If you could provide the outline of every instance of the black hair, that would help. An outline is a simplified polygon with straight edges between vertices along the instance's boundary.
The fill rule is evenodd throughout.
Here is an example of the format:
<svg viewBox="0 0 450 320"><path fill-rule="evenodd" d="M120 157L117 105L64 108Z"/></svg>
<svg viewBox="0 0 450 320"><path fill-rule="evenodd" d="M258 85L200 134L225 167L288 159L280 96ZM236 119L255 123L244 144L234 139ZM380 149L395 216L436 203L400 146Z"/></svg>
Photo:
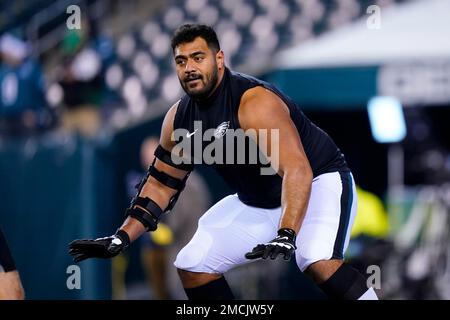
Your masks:
<svg viewBox="0 0 450 320"><path fill-rule="evenodd" d="M215 50L216 52L220 50L220 45L216 33L212 27L202 24L184 24L177 28L171 40L172 51L180 44L194 41L198 37L203 38L206 42L209 48Z"/></svg>

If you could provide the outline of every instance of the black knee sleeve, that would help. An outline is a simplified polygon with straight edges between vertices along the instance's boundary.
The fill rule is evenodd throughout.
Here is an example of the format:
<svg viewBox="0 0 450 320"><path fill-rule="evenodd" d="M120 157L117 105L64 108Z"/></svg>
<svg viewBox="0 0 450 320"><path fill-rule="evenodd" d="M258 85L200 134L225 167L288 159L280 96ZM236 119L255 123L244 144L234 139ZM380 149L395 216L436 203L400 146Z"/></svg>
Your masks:
<svg viewBox="0 0 450 320"><path fill-rule="evenodd" d="M235 298L227 282L224 277L218 279L201 286L193 288L185 288L186 294L189 300L234 300Z"/></svg>
<svg viewBox="0 0 450 320"><path fill-rule="evenodd" d="M0 231L0 271L2 271L2 269L6 272L17 270L16 269L13 259L11 255L5 238L1 230Z"/></svg>
<svg viewBox="0 0 450 320"><path fill-rule="evenodd" d="M362 296L368 289L366 282L366 280L361 273L349 265L343 263L338 269L330 278L319 286L329 298L333 299L342 300L356 300Z"/></svg>

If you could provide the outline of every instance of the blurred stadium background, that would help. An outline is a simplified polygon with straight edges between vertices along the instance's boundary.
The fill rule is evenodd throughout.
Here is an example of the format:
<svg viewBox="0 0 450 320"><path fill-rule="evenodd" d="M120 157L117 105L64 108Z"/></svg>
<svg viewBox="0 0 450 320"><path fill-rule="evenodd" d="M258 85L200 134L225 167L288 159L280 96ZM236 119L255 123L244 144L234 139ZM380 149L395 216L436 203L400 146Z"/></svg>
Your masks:
<svg viewBox="0 0 450 320"><path fill-rule="evenodd" d="M348 255L353 264L365 272L368 265L378 265L381 271L381 297L387 299L450 299L450 183L450 35L450 0L254 0L151 0L55 0L1 0L0 6L0 224L9 241L28 299L144 299L165 298L184 299L184 294L174 275L171 263L159 265L163 270L148 281L148 265L143 257L144 243L134 244L126 256L110 261L89 261L81 263L81 290L68 290L66 268L72 264L66 245L75 238L96 237L112 233L120 224L129 201L130 172L142 172L140 148L147 137L158 135L164 112L183 94L171 61L170 36L177 26L188 21L211 24L218 33L228 66L272 82L298 102L308 116L333 137L347 158L359 187L360 207ZM321 292L299 273L293 261L257 263L230 272L229 280L238 297L249 299L323 299ZM210 205L231 191L214 173L204 167L198 170L204 192L194 192L200 201ZM175 212L164 233L152 241L161 251L172 251L178 237ZM66 9L72 5L80 6L81 29L69 30L66 23L74 12ZM185 225L195 229L197 217L188 215ZM186 204L184 210L189 212L196 204ZM158 277L170 278L158 286Z"/></svg>

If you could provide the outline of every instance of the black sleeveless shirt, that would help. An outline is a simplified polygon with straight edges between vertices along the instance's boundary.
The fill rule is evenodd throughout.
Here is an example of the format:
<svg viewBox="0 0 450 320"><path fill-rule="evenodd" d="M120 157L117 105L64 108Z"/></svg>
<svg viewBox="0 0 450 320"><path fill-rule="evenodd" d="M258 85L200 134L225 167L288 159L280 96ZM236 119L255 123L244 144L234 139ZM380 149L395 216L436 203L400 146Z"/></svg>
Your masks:
<svg viewBox="0 0 450 320"><path fill-rule="evenodd" d="M212 137L212 141L220 139L219 143L223 143L224 157L222 163L210 163L223 178L238 194L240 200L247 205L265 208L273 208L281 206L282 178L276 174L270 175L261 175L261 168L269 166L266 159L260 152L257 163L250 161L247 154L243 163L236 160L242 149L236 150L236 140L229 137L228 132L241 128L238 119L238 111L242 95L249 89L257 86L261 86L275 93L289 108L291 118L299 133L306 154L313 172L314 177L324 173L336 171L349 171L343 155L329 136L309 120L292 100L269 83L241 73L234 72L226 68L223 79L211 96L204 100L198 100L185 95L179 103L174 120L174 129L185 129L188 134L184 135L182 139L192 139L192 148L189 153L194 164L195 141L197 141L197 150L206 151L211 141L201 141L199 135L208 129L213 129L218 137ZM226 161L227 146L234 141L234 155L229 158L235 161ZM250 152L252 140L246 139L246 150ZM198 133L199 125L194 126L194 121L201 121L201 129Z"/></svg>

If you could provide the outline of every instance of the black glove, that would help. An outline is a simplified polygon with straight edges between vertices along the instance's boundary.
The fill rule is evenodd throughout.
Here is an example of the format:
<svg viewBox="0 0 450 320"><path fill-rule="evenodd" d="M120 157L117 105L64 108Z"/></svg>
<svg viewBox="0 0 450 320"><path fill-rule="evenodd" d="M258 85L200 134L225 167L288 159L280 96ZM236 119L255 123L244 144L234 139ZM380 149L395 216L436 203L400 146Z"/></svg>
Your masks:
<svg viewBox="0 0 450 320"><path fill-rule="evenodd" d="M117 255L128 247L130 243L129 235L123 230L118 230L116 234L109 237L100 238L96 239L88 239L76 240L72 241L69 245L69 254L73 256L73 260L77 263L86 259L91 258L109 258L113 257Z"/></svg>
<svg viewBox="0 0 450 320"><path fill-rule="evenodd" d="M273 261L280 254L284 255L284 260L289 260L296 249L295 242L296 238L296 234L294 230L286 228L281 228L283 229L278 230L278 235L276 238L265 244L258 244L252 251L245 254L246 259L254 259L261 258L266 259L270 256Z"/></svg>

